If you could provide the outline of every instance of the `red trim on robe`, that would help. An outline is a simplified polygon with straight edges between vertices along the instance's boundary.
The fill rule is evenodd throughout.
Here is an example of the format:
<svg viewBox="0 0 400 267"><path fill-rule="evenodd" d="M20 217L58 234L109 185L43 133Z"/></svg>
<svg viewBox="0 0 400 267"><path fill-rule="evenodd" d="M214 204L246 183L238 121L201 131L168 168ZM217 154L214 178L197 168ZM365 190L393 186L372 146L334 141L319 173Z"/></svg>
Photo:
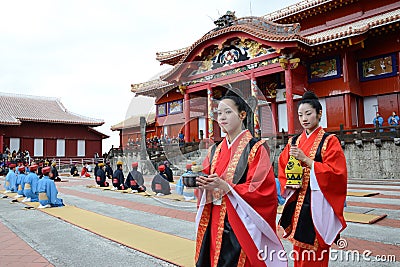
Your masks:
<svg viewBox="0 0 400 267"><path fill-rule="evenodd" d="M277 200L277 195L275 182L275 178L268 153L264 146L260 146L256 153L253 162L248 164L248 169L246 182L239 185L231 184L235 191L270 225L272 229L276 230ZM226 202L229 221L242 248L247 256L246 261L246 266L265 266L265 263L257 258L258 254L258 250L227 196L223 196ZM242 134L229 149L225 139L217 159L217 163L215 171L220 177L225 178L226 170L231 159L235 154L236 149L244 135ZM210 221L213 226L217 226L218 218L213 217ZM204 161L203 166L209 167L209 154ZM204 172L209 174L209 168L206 168Z"/></svg>

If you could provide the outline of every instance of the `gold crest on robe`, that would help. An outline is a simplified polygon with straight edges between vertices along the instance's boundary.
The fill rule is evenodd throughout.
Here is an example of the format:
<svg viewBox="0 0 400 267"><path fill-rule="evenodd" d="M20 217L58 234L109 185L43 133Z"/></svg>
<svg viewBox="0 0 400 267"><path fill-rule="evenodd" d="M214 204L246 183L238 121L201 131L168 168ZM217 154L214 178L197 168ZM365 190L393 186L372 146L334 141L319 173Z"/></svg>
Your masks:
<svg viewBox="0 0 400 267"><path fill-rule="evenodd" d="M287 180L286 184L289 185L301 185L302 183L303 169L301 165L299 160L292 156L290 156L290 157L287 164L285 169L285 173Z"/></svg>

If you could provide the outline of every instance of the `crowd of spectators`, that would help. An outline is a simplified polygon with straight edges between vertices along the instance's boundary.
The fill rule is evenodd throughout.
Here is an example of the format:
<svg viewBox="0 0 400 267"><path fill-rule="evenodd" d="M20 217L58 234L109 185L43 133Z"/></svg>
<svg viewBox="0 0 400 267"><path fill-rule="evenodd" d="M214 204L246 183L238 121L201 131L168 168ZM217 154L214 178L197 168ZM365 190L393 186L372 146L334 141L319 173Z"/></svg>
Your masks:
<svg viewBox="0 0 400 267"><path fill-rule="evenodd" d="M183 145L184 143L184 137L183 133L180 133L178 137L172 136L174 137L171 137L167 135L161 135L160 137L156 136L151 137L146 139L146 148L158 148L164 145L174 144L178 144ZM133 138L129 138L127 144L127 148L130 149L140 149L141 143L141 139L137 137L135 141Z"/></svg>

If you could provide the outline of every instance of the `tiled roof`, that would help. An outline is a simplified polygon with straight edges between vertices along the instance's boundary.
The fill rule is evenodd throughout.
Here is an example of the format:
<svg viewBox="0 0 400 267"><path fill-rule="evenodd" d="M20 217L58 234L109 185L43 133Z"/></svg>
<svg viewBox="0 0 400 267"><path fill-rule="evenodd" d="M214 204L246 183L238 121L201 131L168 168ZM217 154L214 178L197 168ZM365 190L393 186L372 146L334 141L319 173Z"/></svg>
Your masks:
<svg viewBox="0 0 400 267"><path fill-rule="evenodd" d="M274 41L285 41L290 40L296 36L300 29L300 25L296 23L294 24L278 24L264 19L260 17L243 17L235 20L231 26L227 27L213 29L189 47L188 47L166 52L158 52L156 57L160 62L175 63L181 63L195 47L208 40L229 32L240 31L248 33L265 40Z"/></svg>
<svg viewBox="0 0 400 267"><path fill-rule="evenodd" d="M176 87L176 85L163 81L159 78L158 79L145 82L144 83L134 84L131 85L131 91L135 93L137 94L135 95L141 95L158 98L164 94L168 92L175 87Z"/></svg>
<svg viewBox="0 0 400 267"><path fill-rule="evenodd" d="M308 45L317 45L329 41L333 41L337 39L341 39L356 35L358 35L368 31L369 29L398 21L400 21L400 9L396 9L391 11L353 22L340 26L333 28L323 30L317 33L312 34L303 36L308 40Z"/></svg>
<svg viewBox="0 0 400 267"><path fill-rule="evenodd" d="M126 129L140 126L140 117L145 117L146 119L146 124L149 125L155 122L155 116L157 116L153 113L148 113L150 114L144 114L133 116L132 116L121 122L112 126L111 127L112 132L113 131Z"/></svg>
<svg viewBox="0 0 400 267"><path fill-rule="evenodd" d="M229 32L244 32L256 37L267 41L278 42L290 41L299 42L311 47L317 46L325 43L347 38L363 34L372 29L400 21L400 2L386 6L385 10L380 8L365 13L360 17L354 19L337 25L323 26L298 32L292 32L285 35L279 34L266 30L264 25L275 25L284 26L286 25L268 22L264 19L273 19L272 14L260 18L256 18L252 21L248 18L244 18L238 19L234 25L220 29L215 29L206 34L191 46L187 48L167 52L164 57L159 58L168 59L170 63L174 57L177 64L166 74L161 76L159 80L137 85L141 89L134 91L140 94L145 94L149 93L155 95L159 90L168 86L172 89L173 85L163 80L176 71L181 63L183 63L194 49L203 43L209 40ZM293 12L313 6L330 2L332 0L318 0L308 1L306 0L287 8ZM287 26L297 27L295 23Z"/></svg>
<svg viewBox="0 0 400 267"><path fill-rule="evenodd" d="M297 34L301 26L298 24L278 24L256 17L244 17L246 18L241 18L235 21L232 26L230 26L218 29L219 28L214 29L202 37L189 47L181 57L177 65L168 73L160 77L162 81L177 69L181 63L183 63L193 50L201 44L209 40L225 34L231 32L243 32L264 40L269 41L283 42L286 41L299 40L307 43L307 40Z"/></svg>
<svg viewBox="0 0 400 267"><path fill-rule="evenodd" d="M156 55L156 60L161 61L166 61L176 57L176 56L180 54L182 55L188 48L189 47L184 47L186 48L183 48L175 50L164 52L157 52Z"/></svg>
<svg viewBox="0 0 400 267"><path fill-rule="evenodd" d="M331 2L333 3L336 1L332 0L304 0L289 6L273 12L269 14L263 16L264 19L272 21L275 21L283 17L291 15L320 5Z"/></svg>
<svg viewBox="0 0 400 267"><path fill-rule="evenodd" d="M67 110L62 104L59 99L55 98L23 95L0 93L0 125L20 125L22 121L57 123L68 124L81 124L91 126L99 126L105 123L103 120L94 119L72 113Z"/></svg>
<svg viewBox="0 0 400 267"><path fill-rule="evenodd" d="M146 91L150 91L155 89L166 88L172 88L175 86L169 82L163 81L160 79L154 79L156 80L151 80L143 83L133 84L131 86L131 91L135 93L140 93Z"/></svg>

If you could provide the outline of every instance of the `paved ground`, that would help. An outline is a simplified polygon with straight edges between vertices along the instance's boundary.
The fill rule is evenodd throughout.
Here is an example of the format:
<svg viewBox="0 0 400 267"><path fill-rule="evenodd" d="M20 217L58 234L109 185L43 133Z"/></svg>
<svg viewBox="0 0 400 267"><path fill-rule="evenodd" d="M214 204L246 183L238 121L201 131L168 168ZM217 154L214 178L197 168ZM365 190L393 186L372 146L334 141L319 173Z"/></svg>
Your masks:
<svg viewBox="0 0 400 267"><path fill-rule="evenodd" d="M0 199L0 266L139 266L173 266L172 264L124 246L72 225L38 210L26 210L22 203L10 204L9 199ZM358 192L369 191L380 192L378 196L368 197L348 197L346 211L352 212L376 214L388 214L386 218L372 225L368 224L348 223L348 228L344 231L342 236L347 244L345 250L333 250L330 266L400 266L400 180L368 181L362 179L349 181L349 191ZM88 179L65 177L68 182L56 183L60 192L59 197L63 198L66 205L72 205L120 220L193 240L195 236L194 220L196 211L195 203L156 199L133 194L123 194L111 191L103 191L85 186L95 182ZM290 252L290 245L287 241L283 241L286 249ZM136 235L127 231L127 235ZM1 184L5 178L0 178Z"/></svg>

